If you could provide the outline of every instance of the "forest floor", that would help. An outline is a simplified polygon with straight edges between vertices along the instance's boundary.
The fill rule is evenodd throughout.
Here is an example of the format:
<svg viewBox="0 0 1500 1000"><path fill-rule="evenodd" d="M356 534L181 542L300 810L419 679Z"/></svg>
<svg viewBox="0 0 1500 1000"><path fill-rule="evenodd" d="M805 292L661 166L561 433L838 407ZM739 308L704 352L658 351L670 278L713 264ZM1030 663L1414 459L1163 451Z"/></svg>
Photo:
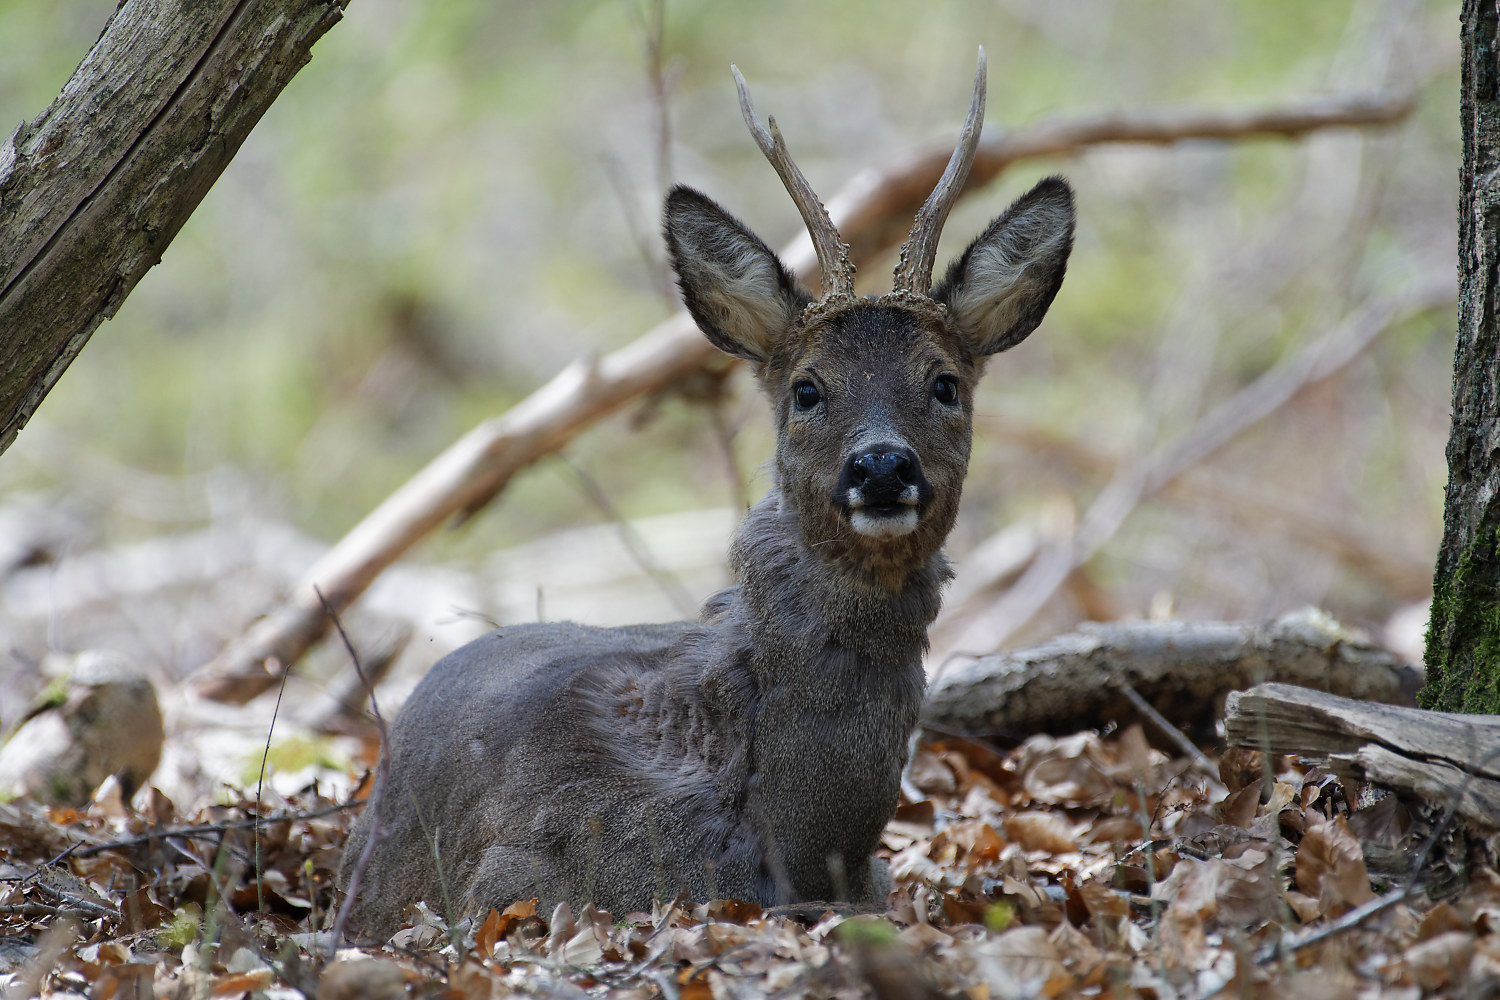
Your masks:
<svg viewBox="0 0 1500 1000"><path fill-rule="evenodd" d="M407 926L386 943L333 942L336 866L355 811L315 783L290 795L249 787L225 804L179 808L154 789L137 796L138 811L105 793L83 810L45 808L22 797L0 806L0 978L6 996L179 997L617 996L676 1000L748 997L1151 997L1270 996L1338 998L1500 995L1500 879L1440 808L1415 808L1297 761L1233 749L1216 758L1218 774L1153 750L1138 727L1031 739L1007 752L971 739L939 737L921 746L882 846L898 883L884 914L853 914L819 906L774 910L736 901L662 902L652 913L540 912L533 900L455 924L422 905L408 912ZM366 766L379 751L365 743Z"/></svg>

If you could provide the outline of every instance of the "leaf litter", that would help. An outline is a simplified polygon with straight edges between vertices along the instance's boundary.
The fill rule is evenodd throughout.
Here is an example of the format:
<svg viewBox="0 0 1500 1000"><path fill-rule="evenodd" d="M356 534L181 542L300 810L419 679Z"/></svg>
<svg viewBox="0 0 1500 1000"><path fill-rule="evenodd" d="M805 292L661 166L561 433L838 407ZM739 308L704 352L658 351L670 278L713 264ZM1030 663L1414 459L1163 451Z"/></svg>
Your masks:
<svg viewBox="0 0 1500 1000"><path fill-rule="evenodd" d="M1435 880L1441 901L1418 890L1367 916L1382 894L1407 890L1420 838L1437 822L1372 789L1348 785L1327 771L1236 749L1220 755L1218 782L1153 749L1137 726L1105 735L1035 736L1008 753L969 738L942 737L920 746L910 765L905 795L881 842L897 885L883 914L807 905L768 909L741 901L660 901L651 913L614 914L565 904L546 912L532 899L456 923L422 903L409 910L404 928L385 943L346 943L327 961L339 852L355 813L311 786L291 796L240 794L228 805L202 806L183 816L156 788L142 791L133 810L105 787L86 810L47 809L22 798L0 805L0 979L8 996L174 997L481 998L520 995L726 1000L747 997L1183 998L1266 995L1336 999L1500 994L1500 875L1471 857L1463 881Z"/></svg>

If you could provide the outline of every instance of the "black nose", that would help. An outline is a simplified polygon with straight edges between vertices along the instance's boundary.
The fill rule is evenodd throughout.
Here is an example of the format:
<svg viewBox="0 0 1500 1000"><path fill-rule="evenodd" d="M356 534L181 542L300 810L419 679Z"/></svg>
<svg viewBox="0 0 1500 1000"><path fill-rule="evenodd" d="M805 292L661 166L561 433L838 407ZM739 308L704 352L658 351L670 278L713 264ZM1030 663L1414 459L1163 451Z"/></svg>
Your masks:
<svg viewBox="0 0 1500 1000"><path fill-rule="evenodd" d="M852 486L864 488L886 486L897 487L915 485L920 475L918 461L915 455L906 449L865 453L853 458L848 469L848 477Z"/></svg>

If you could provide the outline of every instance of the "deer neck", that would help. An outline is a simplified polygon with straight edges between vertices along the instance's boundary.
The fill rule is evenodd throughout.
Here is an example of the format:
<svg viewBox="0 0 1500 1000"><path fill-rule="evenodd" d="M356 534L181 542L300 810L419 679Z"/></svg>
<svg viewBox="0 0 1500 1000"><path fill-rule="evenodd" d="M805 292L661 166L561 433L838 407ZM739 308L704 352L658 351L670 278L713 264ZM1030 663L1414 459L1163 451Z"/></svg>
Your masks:
<svg viewBox="0 0 1500 1000"><path fill-rule="evenodd" d="M892 589L887 578L867 573L848 559L828 559L802 534L796 511L776 488L749 511L730 549L730 562L738 578L739 625L748 627L752 660L760 684L795 684L802 680L826 690L832 681L826 661L832 656L867 674L918 669L927 646L927 630L940 608L941 588L951 574L945 558L938 551L903 575L901 585Z"/></svg>

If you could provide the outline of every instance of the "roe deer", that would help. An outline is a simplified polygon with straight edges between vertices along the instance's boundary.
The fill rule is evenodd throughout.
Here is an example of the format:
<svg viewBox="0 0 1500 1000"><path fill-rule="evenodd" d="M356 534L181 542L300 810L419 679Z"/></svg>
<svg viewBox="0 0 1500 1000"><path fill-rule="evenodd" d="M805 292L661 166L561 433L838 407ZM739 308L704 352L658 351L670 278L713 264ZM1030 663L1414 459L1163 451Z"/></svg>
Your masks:
<svg viewBox="0 0 1500 1000"><path fill-rule="evenodd" d="M967 122L948 167L916 219L887 295L857 298L847 248L771 122L767 130L753 112L743 78L734 70L745 121L801 211L821 265L822 298L804 292L765 243L704 194L679 186L666 199L664 232L686 306L713 345L750 363L776 417L774 485L746 515L729 552L738 583L708 598L698 621L608 629L561 623L506 627L443 658L415 689L392 729L389 779L378 815L382 830L351 911L354 927L388 935L408 905L419 899L456 918L534 896L625 913L684 892L697 899L883 902L890 874L871 854L897 802L900 777L924 692L923 654L949 570L941 549L955 519L971 446L973 389L988 356L1017 344L1039 324L1062 283L1075 229L1071 190L1061 178L1044 179L994 220L931 287L938 235L973 161L983 116L986 64L982 48ZM350 834L341 874L344 887L370 833L369 809Z"/></svg>

